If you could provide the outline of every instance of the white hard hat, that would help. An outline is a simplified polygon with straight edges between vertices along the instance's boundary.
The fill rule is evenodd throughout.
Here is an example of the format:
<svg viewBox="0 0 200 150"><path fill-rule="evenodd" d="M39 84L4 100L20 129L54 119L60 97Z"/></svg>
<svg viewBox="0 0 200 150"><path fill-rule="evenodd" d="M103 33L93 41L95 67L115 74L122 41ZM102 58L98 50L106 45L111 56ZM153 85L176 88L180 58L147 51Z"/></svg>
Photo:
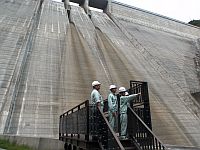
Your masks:
<svg viewBox="0 0 200 150"><path fill-rule="evenodd" d="M112 89L116 89L118 87L115 85L110 85L109 89L111 90Z"/></svg>
<svg viewBox="0 0 200 150"><path fill-rule="evenodd" d="M119 92L126 92L126 91L125 87L120 87L119 90Z"/></svg>
<svg viewBox="0 0 200 150"><path fill-rule="evenodd" d="M92 84L93 87L97 85L101 85L102 84L98 81L93 81Z"/></svg>

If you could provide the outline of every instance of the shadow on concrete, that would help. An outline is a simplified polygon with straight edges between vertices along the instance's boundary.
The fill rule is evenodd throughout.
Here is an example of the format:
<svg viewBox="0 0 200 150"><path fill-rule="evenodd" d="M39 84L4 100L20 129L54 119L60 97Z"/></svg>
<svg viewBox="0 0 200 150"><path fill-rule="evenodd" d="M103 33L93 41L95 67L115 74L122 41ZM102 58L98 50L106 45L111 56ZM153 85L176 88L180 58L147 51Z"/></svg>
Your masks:
<svg viewBox="0 0 200 150"><path fill-rule="evenodd" d="M192 95L200 105L200 92L195 92L197 93L192 93Z"/></svg>

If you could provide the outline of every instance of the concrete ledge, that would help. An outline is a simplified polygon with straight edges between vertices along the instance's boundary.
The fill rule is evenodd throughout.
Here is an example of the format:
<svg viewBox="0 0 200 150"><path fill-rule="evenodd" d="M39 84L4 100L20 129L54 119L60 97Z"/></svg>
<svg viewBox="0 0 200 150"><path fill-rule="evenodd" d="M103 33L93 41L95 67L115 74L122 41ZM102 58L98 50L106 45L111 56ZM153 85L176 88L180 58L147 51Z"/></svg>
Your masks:
<svg viewBox="0 0 200 150"><path fill-rule="evenodd" d="M21 145L26 145L35 150L64 150L64 142L60 141L57 139L44 138L30 137L15 136L9 135L0 135L0 139L4 139L8 140L12 143L15 143Z"/></svg>
<svg viewBox="0 0 200 150"><path fill-rule="evenodd" d="M164 145L167 146L168 150L200 150L200 148L199 147L185 146L171 145Z"/></svg>

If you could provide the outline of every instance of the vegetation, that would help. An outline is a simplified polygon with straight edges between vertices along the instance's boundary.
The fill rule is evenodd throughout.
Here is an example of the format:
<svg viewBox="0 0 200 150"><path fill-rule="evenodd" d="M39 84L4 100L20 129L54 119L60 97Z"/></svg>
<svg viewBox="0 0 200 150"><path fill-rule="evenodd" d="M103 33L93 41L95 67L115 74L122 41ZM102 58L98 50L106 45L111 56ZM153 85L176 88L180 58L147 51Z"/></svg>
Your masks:
<svg viewBox="0 0 200 150"><path fill-rule="evenodd" d="M2 148L8 150L31 150L28 146L22 145L16 145L16 143L11 143L7 140L0 139L0 148Z"/></svg>
<svg viewBox="0 0 200 150"><path fill-rule="evenodd" d="M192 25L200 27L200 20L193 20L189 22L189 24L193 24Z"/></svg>

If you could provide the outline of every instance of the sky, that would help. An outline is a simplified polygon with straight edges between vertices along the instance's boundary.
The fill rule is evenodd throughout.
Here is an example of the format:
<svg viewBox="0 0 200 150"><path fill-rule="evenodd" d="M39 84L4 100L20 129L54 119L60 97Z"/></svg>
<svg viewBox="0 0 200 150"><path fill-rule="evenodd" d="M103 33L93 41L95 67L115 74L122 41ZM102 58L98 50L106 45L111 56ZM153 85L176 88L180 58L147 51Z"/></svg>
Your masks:
<svg viewBox="0 0 200 150"><path fill-rule="evenodd" d="M140 8L146 10L159 14L175 19L185 22L188 22L192 20L199 20L200 18L200 0L114 0L116 1ZM57 1L62 1L60 0L54 0Z"/></svg>

